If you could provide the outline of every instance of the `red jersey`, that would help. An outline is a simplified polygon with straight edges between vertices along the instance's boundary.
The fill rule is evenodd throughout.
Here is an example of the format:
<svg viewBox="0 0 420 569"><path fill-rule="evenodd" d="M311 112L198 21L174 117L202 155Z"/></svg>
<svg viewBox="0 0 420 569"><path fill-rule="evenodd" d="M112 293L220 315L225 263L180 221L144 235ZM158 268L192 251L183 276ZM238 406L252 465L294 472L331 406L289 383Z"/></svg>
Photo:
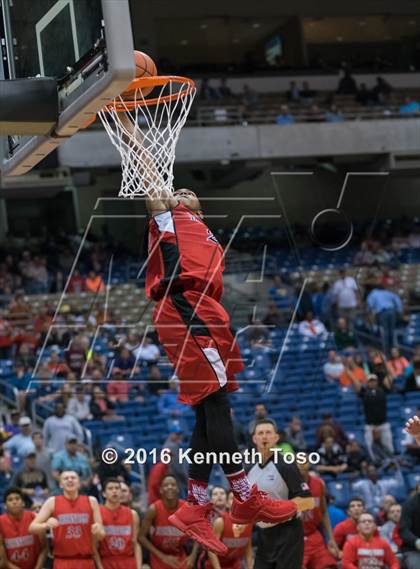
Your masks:
<svg viewBox="0 0 420 569"><path fill-rule="evenodd" d="M252 524L242 525L233 524L229 513L224 511L221 515L224 522L224 527L221 540L228 549L228 553L223 556L218 556L221 567L239 569L241 560L244 556L248 545L252 537ZM212 567L208 561L208 567Z"/></svg>
<svg viewBox="0 0 420 569"><path fill-rule="evenodd" d="M342 565L343 569L379 569L387 567L387 569L400 569L400 565L391 548L387 541L381 538L376 535L368 540L364 539L359 535L357 535L347 541L343 550Z"/></svg>
<svg viewBox="0 0 420 569"><path fill-rule="evenodd" d="M91 527L93 523L93 510L88 496L81 495L73 501L63 496L57 496L53 499L55 503L53 517L57 519L59 523L59 527L53 530L53 550L54 558L76 559L91 558L93 550L92 541Z"/></svg>
<svg viewBox="0 0 420 569"><path fill-rule="evenodd" d="M307 536L320 529L320 526L323 518L322 505L323 498L325 495L325 484L321 478L309 474L308 487L314 499L315 505L313 509L301 512L301 519L304 529L304 534Z"/></svg>
<svg viewBox="0 0 420 569"><path fill-rule="evenodd" d="M35 518L35 513L28 511L24 511L20 519L13 518L6 513L0 516L0 533L3 539L6 552L7 559L12 563L21 569L34 569L41 550L39 538L29 533L29 526Z"/></svg>
<svg viewBox="0 0 420 569"><path fill-rule="evenodd" d="M357 535L357 524L350 518L349 518L337 524L334 529L334 538L336 542L339 549L343 549L345 543L349 539Z"/></svg>
<svg viewBox="0 0 420 569"><path fill-rule="evenodd" d="M173 209L151 218L149 225L148 259L146 281L146 293L148 297L157 301L166 295L169 284L171 291L182 292L188 290L201 292L219 301L223 292L223 285L222 276L224 268L224 256L222 248L212 233L203 221L181 203Z"/></svg>
<svg viewBox="0 0 420 569"><path fill-rule="evenodd" d="M173 514L185 501L179 499L174 509L169 509L164 505L163 501L159 499L153 505L156 513L153 525L150 530L150 540L155 547L166 554L175 556L181 561L185 560L187 556L183 546L189 538L185 534L173 526L168 520L169 516ZM169 566L161 561L161 560L150 552L150 564L152 569L169 569Z"/></svg>
<svg viewBox="0 0 420 569"><path fill-rule="evenodd" d="M116 509L112 510L104 506L100 506L101 513L106 536L99 544L99 553L105 569L113 569L116 565L111 562L115 561L119 562L122 568L122 561L124 561L124 569L136 569L134 554L133 539L133 514L130 508L122 505Z"/></svg>

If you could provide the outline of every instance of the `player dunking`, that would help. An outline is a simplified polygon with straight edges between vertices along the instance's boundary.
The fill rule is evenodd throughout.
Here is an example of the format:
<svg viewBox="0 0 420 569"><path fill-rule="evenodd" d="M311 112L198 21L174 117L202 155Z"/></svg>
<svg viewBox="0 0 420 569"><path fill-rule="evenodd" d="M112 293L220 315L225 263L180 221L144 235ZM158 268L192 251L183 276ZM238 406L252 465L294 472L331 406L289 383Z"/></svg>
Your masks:
<svg viewBox="0 0 420 569"><path fill-rule="evenodd" d="M219 554L227 553L227 548L215 536L208 518L212 508L208 495L208 485L212 464L195 460L196 454L213 452L217 455L231 456L238 451L231 418L228 393L239 388L234 376L244 368L239 349L231 333L229 316L220 303L223 289L224 252L205 222L201 205L195 193L185 189L174 192L171 196L149 196L146 203L150 216L146 292L148 297L156 301L153 322L159 338L180 380L180 401L193 406L197 416L190 443L192 463L189 470L188 500L169 518L172 524L207 548ZM273 500L250 485L242 465L227 460L221 465L235 495L231 515L233 523L244 524L260 521L281 523L293 517L297 511L297 505L290 501ZM123 142L130 150L130 160L137 176L142 177L145 185L165 188L162 177L155 167L152 155L143 145L143 135L129 117L125 116L120 120L128 135L123 135Z"/></svg>
<svg viewBox="0 0 420 569"><path fill-rule="evenodd" d="M77 473L73 471L63 471L60 477L60 485L63 490L63 495L48 498L32 523L29 529L31 533L42 535L52 529L53 543L52 551L54 559L53 569L95 569L95 564L93 560L94 540L100 541L105 535L98 503L95 497L79 495L80 485L80 479Z"/></svg>
<svg viewBox="0 0 420 569"><path fill-rule="evenodd" d="M47 542L44 536L35 536L30 534L29 527L35 517L34 513L30 511L24 510L24 496L22 492L19 488L11 487L5 492L4 501L6 509L6 513L0 516L0 559L1 567L6 567L9 569L43 569L47 554Z"/></svg>
<svg viewBox="0 0 420 569"><path fill-rule="evenodd" d="M142 553L140 545L138 541L139 527L139 516L135 511L128 507L121 504L121 483L118 479L110 478L104 482L103 489L103 495L105 499L105 504L100 509L102 519L105 532L105 538L100 542L95 558L97 569L141 569L142 565Z"/></svg>

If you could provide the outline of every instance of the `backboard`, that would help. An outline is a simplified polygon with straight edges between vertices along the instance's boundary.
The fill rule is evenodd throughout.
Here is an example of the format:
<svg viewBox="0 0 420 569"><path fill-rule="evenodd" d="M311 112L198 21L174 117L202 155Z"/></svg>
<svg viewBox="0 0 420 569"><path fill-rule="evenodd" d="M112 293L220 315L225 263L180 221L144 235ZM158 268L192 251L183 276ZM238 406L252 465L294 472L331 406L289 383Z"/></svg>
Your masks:
<svg viewBox="0 0 420 569"><path fill-rule="evenodd" d="M103 106L126 88L135 75L133 55L134 49L128 0L0 0L1 11L0 34L2 57L0 64L0 78L17 79L40 76L56 78L59 92L59 121L49 136L20 137L11 135L4 142L4 154L0 168L3 176L20 175L27 172L60 144L75 133Z"/></svg>

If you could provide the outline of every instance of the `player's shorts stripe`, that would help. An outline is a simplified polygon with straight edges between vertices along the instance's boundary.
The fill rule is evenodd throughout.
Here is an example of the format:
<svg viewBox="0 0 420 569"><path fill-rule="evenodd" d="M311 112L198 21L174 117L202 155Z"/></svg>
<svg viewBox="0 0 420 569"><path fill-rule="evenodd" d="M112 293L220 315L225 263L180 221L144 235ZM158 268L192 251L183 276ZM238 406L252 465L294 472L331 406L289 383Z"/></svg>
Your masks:
<svg viewBox="0 0 420 569"><path fill-rule="evenodd" d="M160 241L159 245L162 255L164 266L164 271L165 277L160 281L161 285L168 284L174 281L181 273L180 258L178 247L176 244Z"/></svg>
<svg viewBox="0 0 420 569"><path fill-rule="evenodd" d="M193 307L183 295L182 293L171 294L171 298L174 306L180 315L184 323L190 330L191 336L205 336L212 337L205 323L201 320L195 312Z"/></svg>
<svg viewBox="0 0 420 569"><path fill-rule="evenodd" d="M201 348L213 369L216 374L218 380L221 387L225 386L227 382L226 368L222 359L217 349L213 348Z"/></svg>
<svg viewBox="0 0 420 569"><path fill-rule="evenodd" d="M157 225L160 232L164 232L171 233L175 234L175 231L173 219L171 210L154 216L153 218Z"/></svg>

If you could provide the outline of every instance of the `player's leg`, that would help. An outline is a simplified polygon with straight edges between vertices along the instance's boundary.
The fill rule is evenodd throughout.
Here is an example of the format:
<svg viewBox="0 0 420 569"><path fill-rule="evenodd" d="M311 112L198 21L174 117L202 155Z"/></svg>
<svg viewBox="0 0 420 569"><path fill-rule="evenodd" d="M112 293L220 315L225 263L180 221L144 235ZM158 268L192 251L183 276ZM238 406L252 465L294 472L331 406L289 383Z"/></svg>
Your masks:
<svg viewBox="0 0 420 569"><path fill-rule="evenodd" d="M209 499L208 492L208 483L211 472L212 465L205 460L201 465L200 461L195 461L194 456L198 453L207 453L210 449L206 433L206 418L204 406L200 403L194 407L195 411L196 419L190 442L192 464L189 466L188 495L188 501L192 503L204 505L208 503Z"/></svg>

